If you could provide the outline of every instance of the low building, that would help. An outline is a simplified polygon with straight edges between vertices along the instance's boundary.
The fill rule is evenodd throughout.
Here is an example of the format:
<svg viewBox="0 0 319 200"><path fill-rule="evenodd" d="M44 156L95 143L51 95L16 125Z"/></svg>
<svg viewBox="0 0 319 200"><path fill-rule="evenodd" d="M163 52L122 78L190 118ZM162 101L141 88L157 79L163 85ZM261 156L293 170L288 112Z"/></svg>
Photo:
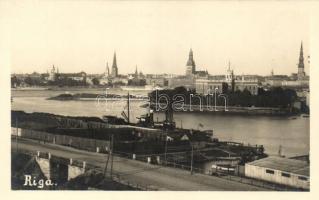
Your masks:
<svg viewBox="0 0 319 200"><path fill-rule="evenodd" d="M168 80L165 78L146 78L146 84L148 85L157 86L164 87L168 86Z"/></svg>
<svg viewBox="0 0 319 200"><path fill-rule="evenodd" d="M110 80L111 84L116 85L127 85L128 83L128 77L124 75L117 75L117 77L112 77Z"/></svg>
<svg viewBox="0 0 319 200"><path fill-rule="evenodd" d="M195 85L196 91L197 93L202 94L212 94L216 89L216 92L221 93L226 93L227 87L228 89L228 85L225 80L211 79L196 79Z"/></svg>
<svg viewBox="0 0 319 200"><path fill-rule="evenodd" d="M293 159L278 157L268 157L263 159L253 161L245 164L245 176L266 181L298 188L309 189L310 185L309 176L309 163L304 161Z"/></svg>
<svg viewBox="0 0 319 200"><path fill-rule="evenodd" d="M181 87L182 86L189 89L194 89L195 87L195 79L192 77L179 76L181 77L177 77L168 79L168 87L171 88Z"/></svg>
<svg viewBox="0 0 319 200"><path fill-rule="evenodd" d="M238 91L243 91L246 89L253 95L258 95L258 89L260 85L260 81L256 75L243 75L239 76L236 76L234 82L234 91L240 90Z"/></svg>
<svg viewBox="0 0 319 200"><path fill-rule="evenodd" d="M57 74L57 75L59 79L63 78L67 78L75 81L86 82L87 75L86 73L82 71L83 72L75 73L61 73Z"/></svg>
<svg viewBox="0 0 319 200"><path fill-rule="evenodd" d="M199 78L195 80L195 84L196 92L200 94L206 94L213 93L215 89L217 93L225 93L232 90L235 91L244 91L245 89L249 91L252 95L257 95L258 93L258 89L260 85L260 82L256 76L243 75L239 76L234 76L232 71L231 77L227 75L215 76L210 76L207 78Z"/></svg>
<svg viewBox="0 0 319 200"><path fill-rule="evenodd" d="M108 77L104 76L99 79L99 84L102 85L109 85L110 83L110 79Z"/></svg>

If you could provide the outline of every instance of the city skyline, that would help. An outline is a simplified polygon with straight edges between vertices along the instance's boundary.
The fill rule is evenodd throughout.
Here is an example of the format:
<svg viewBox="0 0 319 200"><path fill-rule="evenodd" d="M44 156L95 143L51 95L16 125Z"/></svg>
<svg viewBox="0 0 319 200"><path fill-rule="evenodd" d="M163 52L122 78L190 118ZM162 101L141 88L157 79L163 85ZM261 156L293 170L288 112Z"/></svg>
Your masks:
<svg viewBox="0 0 319 200"><path fill-rule="evenodd" d="M319 74L319 64L316 58L319 26L319 3L307 0L266 0L262 1L242 0L134 0L0 0L0 61L3 76L0 80L4 93L2 118L5 138L4 153L9 157L3 165L5 169L4 189L12 194L19 191L106 191L115 191L119 194L128 191L167 191L178 192L197 191L195 198L201 197L201 192L215 197L215 192L224 191L222 198L230 192L250 192L260 191L264 193L277 192L301 193L311 196L316 182L312 172L314 161L313 132L319 129L313 121L318 118L316 104L319 100L314 90L318 84L313 74Z"/></svg>
<svg viewBox="0 0 319 200"><path fill-rule="evenodd" d="M51 67L56 67L58 74L60 68L54 64L53 64L47 68L46 71L39 71L35 70L28 72L21 72L19 73L12 71L12 74L21 74L40 73L47 73L53 68ZM295 71L279 74L278 73L276 74L274 68L271 68L270 72L267 74L262 74L246 73L246 75L259 75L264 76L273 75L290 75L297 72L295 68ZM224 73L218 74L211 74L207 69L207 68L201 70L207 71L211 75L221 75L225 74L228 69L234 69L233 64L229 59L225 66ZM121 74L126 75L132 74L137 72L136 71L143 73L143 71L138 68L138 65L134 65L135 69L134 72L131 71L127 71ZM94 73L87 72L89 73L87 74L102 74L106 72L105 70L109 70L108 66L110 62L107 61L104 67L104 71L103 68L102 71ZM305 57L305 72L309 73L309 56ZM181 75L185 75L183 72L177 73L161 72L163 73L153 73L156 74L168 74ZM75 71L59 72L62 73L72 73L80 71L84 71L85 72L84 70L73 70ZM244 73L237 72L237 75L243 75ZM117 55L115 51L113 55ZM144 73L147 74L153 74L151 73ZM187 66L188 65L185 65L185 69ZM298 68L298 63L296 65ZM190 50L192 51L192 47ZM113 60L112 64L114 62Z"/></svg>
<svg viewBox="0 0 319 200"><path fill-rule="evenodd" d="M54 3L54 8L50 2L41 2L36 4L20 3L16 7L16 15L12 17L11 73L31 73L35 71L43 73L50 69L53 64L58 67L61 72L67 73L79 71L95 74L104 73L107 62L111 64L115 50L117 55L118 74L124 74L133 73L137 64L138 70L146 74L184 74L190 47L194 52L194 59L199 70L206 70L211 74L225 74L230 60L235 74L250 74L269 75L273 69L274 74L284 74L289 75L297 72L299 49L302 40L304 48L305 70L309 75L309 23L306 6L292 5L281 3L271 5L262 3L222 4L215 2L186 2L178 8L180 13L176 13L176 2L137 2L133 5L126 2L96 2L92 3L84 1L75 3L69 2Z"/></svg>

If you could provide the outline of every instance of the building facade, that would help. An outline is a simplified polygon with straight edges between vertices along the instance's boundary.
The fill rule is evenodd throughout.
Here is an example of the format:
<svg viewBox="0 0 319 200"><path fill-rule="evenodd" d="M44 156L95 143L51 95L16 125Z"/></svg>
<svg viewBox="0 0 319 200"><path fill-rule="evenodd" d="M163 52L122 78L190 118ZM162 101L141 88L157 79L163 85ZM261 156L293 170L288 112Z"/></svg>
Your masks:
<svg viewBox="0 0 319 200"><path fill-rule="evenodd" d="M288 186L305 189L309 189L310 182L309 179L309 163L305 161L279 157L268 157L263 159L253 161L245 164L245 176L262 180Z"/></svg>
<svg viewBox="0 0 319 200"><path fill-rule="evenodd" d="M234 75L234 71L230 69L229 65L226 75L210 76L203 78L196 78L195 80L195 84L196 92L200 94L210 94L215 92L215 91L219 93L225 93L228 91L242 91L247 90L253 95L257 95L258 93L258 89L260 86L260 81L257 75L244 75L236 76Z"/></svg>

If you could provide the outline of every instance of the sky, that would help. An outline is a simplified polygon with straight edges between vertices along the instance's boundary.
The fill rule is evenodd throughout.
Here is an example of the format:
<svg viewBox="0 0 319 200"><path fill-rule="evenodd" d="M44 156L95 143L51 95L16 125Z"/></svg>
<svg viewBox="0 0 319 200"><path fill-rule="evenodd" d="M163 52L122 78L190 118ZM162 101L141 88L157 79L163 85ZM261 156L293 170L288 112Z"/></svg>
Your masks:
<svg viewBox="0 0 319 200"><path fill-rule="evenodd" d="M43 73L51 69L53 64L63 73L84 71L88 73L103 73L107 62L112 65L113 55L116 50L118 68L120 74L134 73L136 65L142 73L161 73L184 74L186 69L186 64L190 48L193 49L195 62L198 70L206 70L213 75L225 74L229 61L236 74L252 74L269 75L273 68L275 74L287 74L296 73L301 40L303 41L306 72L310 72L307 60L309 54L310 28L309 16L306 7L300 4L287 4L283 2L249 2L181 1L136 1L132 2L122 1L104 1L100 0L90 1L61 0L59 1L15 1L11 3L10 29L11 41L10 45L12 73L31 73L35 71Z"/></svg>

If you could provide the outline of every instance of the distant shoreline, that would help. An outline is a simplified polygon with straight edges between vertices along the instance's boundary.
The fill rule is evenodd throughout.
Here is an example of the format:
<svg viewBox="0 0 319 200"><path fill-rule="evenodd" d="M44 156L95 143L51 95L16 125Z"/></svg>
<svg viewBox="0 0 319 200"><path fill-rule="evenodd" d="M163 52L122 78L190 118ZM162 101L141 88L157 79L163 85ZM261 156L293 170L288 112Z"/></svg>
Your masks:
<svg viewBox="0 0 319 200"><path fill-rule="evenodd" d="M104 95L91 93L80 93L72 94L66 93L68 94L60 94L56 96L47 98L47 100L69 101L86 101L105 100L103 99L112 100L125 100L127 99L127 95L123 95L111 94ZM130 99L135 100L148 100L148 97L146 96L142 96L130 95Z"/></svg>
<svg viewBox="0 0 319 200"><path fill-rule="evenodd" d="M295 116L301 114L301 113L292 112L291 113L289 109L276 108L266 107L240 107L230 106L225 110L225 106L218 106L217 105L216 110L214 106L204 106L201 108L197 105L193 105L191 106L186 104L183 106L184 110L174 110L175 113L203 113L212 114L233 115L241 115L272 116ZM155 105L153 102L151 106L155 112L160 113L165 111L160 109L156 109Z"/></svg>
<svg viewBox="0 0 319 200"><path fill-rule="evenodd" d="M47 87L21 87L17 88L11 88L12 91L37 91L41 90L39 91L44 90L49 90L49 88Z"/></svg>
<svg viewBox="0 0 319 200"><path fill-rule="evenodd" d="M49 87L45 86L41 87L40 86L38 87L23 87L11 88L11 90L16 91L24 91L41 90L58 91L78 90L80 91L83 90L94 90L98 91L99 90L103 90L107 88L108 87L87 87L81 86L75 87L77 86L69 87L56 87L58 86ZM119 88L113 88L116 89L121 89Z"/></svg>

